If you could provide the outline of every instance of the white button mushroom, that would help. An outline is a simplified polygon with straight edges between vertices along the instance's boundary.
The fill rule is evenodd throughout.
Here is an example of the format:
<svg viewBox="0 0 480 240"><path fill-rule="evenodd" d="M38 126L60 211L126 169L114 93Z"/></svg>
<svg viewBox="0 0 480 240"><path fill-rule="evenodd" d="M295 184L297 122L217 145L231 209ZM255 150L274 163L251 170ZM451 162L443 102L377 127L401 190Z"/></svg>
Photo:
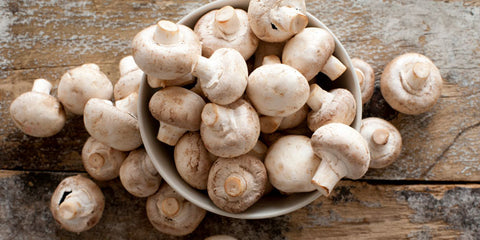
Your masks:
<svg viewBox="0 0 480 240"><path fill-rule="evenodd" d="M313 191L317 188L310 182L320 163L320 158L315 155L312 148L310 138L299 135L290 135L281 138L274 143L269 149L268 153L265 159L265 164L270 182L274 187L284 193L307 192Z"/></svg>
<svg viewBox="0 0 480 240"><path fill-rule="evenodd" d="M61 78L57 91L59 100L67 110L77 115L82 115L84 112L84 108L88 100L92 98L96 98L110 100L113 94L113 85L106 75L102 72L96 64L84 64L83 66L77 67L66 72Z"/></svg>
<svg viewBox="0 0 480 240"><path fill-rule="evenodd" d="M29 92L23 93L12 102L9 109L11 117L16 126L23 132L28 135L36 137L49 137L54 135L61 131L65 124L66 118L64 109L58 100L49 94L52 87L51 83L44 79L38 79L34 81L32 90Z"/></svg>
<svg viewBox="0 0 480 240"><path fill-rule="evenodd" d="M360 131L361 134L368 143L369 144L370 154L371 155L370 168L382 168L386 167L391 164L397 159L401 152L402 144L402 138L400 132L390 123L384 120L379 118L371 117L362 120L362 125Z"/></svg>
<svg viewBox="0 0 480 240"><path fill-rule="evenodd" d="M89 137L83 146L81 155L84 168L89 174L93 178L100 181L104 181L111 180L118 177L121 164L127 156L124 152L114 149L109 146L102 143L96 140L92 137Z"/></svg>
<svg viewBox="0 0 480 240"><path fill-rule="evenodd" d="M342 123L330 123L319 128L315 131L311 139L311 143L314 153L322 160L311 181L323 195L328 196L332 191L337 183L344 177L352 179L359 179L367 172L370 161L370 154L366 140L354 129Z"/></svg>
<svg viewBox="0 0 480 240"><path fill-rule="evenodd" d="M135 149L142 145L142 141L139 130L138 121L135 117L130 114L115 107L111 101L102 99L92 98L87 103L85 106L84 117L84 121L85 127L88 133L97 140L111 147L121 151L130 151Z"/></svg>
<svg viewBox="0 0 480 240"><path fill-rule="evenodd" d="M188 132L181 137L174 149L174 159L176 168L181 177L189 184L193 187L200 190L205 190L207 187L208 174L211 166L217 157L208 152L204 145L198 132Z"/></svg>
<svg viewBox="0 0 480 240"><path fill-rule="evenodd" d="M196 34L188 27L164 20L160 20L157 24L144 29L135 36L132 43L133 56L137 64L146 74L159 79L168 80L178 79L192 72L193 68L201 54L201 44Z"/></svg>
<svg viewBox="0 0 480 240"><path fill-rule="evenodd" d="M283 63L293 67L302 73L309 82L312 79L320 72L321 72L328 76L332 81L338 78L346 71L346 67L341 62L341 61L332 55L335 49L335 42L333 36L326 30L315 27L309 27L300 32L287 42L284 48L282 59Z"/></svg>
<svg viewBox="0 0 480 240"><path fill-rule="evenodd" d="M208 194L213 203L219 208L228 212L235 213L243 212L259 200L264 193L267 180L267 173L264 164L258 159L249 155L244 155L234 158L218 158L211 167L208 179L208 187L207 185Z"/></svg>
<svg viewBox="0 0 480 240"><path fill-rule="evenodd" d="M251 0L249 3L248 12L249 22L252 30L259 39L268 42L282 42L290 38L294 35L298 33L306 27L308 23L308 18L306 15L306 6L304 0L291 0L287 1L279 0Z"/></svg>
<svg viewBox="0 0 480 240"><path fill-rule="evenodd" d="M164 182L156 194L151 196L147 199L146 206L147 217L152 225L160 232L176 236L183 236L192 233L198 226L204 218L206 214L205 210L198 207L186 200L168 185Z"/></svg>
<svg viewBox="0 0 480 240"><path fill-rule="evenodd" d="M359 82L362 99L362 103L364 104L370 100L373 95L375 87L375 78L374 71L370 64L358 58L352 58L351 61L354 68Z"/></svg>
<svg viewBox="0 0 480 240"><path fill-rule="evenodd" d="M153 117L159 121L160 123L159 131L157 135L158 140L169 145L174 146L183 134L188 131L198 131L200 128L202 110L206 103L199 95L187 89L173 86L162 89L156 92L151 98L149 104L149 109Z"/></svg>
<svg viewBox="0 0 480 240"><path fill-rule="evenodd" d="M201 137L207 150L216 156L225 157L235 157L246 153L253 149L258 139L260 132L260 128L258 116L253 107L244 100L242 99L226 106L223 106L212 103L206 104L201 115L202 122L200 131Z"/></svg>
<svg viewBox="0 0 480 240"><path fill-rule="evenodd" d="M331 90L330 93L324 90L316 84L312 84L310 87L310 96L307 103L312 110L308 115L307 118L308 127L313 131L326 124L334 122L350 125L354 120L356 113L356 102L352 94L348 90L340 88Z"/></svg>
<svg viewBox="0 0 480 240"><path fill-rule="evenodd" d="M55 220L66 230L77 233L88 230L95 226L98 223L102 216L105 204L104 195L98 186L91 180L78 174L77 176L68 177L61 181L55 190L51 198L50 205L50 209Z"/></svg>
<svg viewBox="0 0 480 240"><path fill-rule="evenodd" d="M120 168L119 176L122 184L127 191L131 194L137 197L147 197L155 193L158 189L162 180L161 176L158 173L146 152L145 149L141 148L130 152L129 154L122 164Z"/></svg>
<svg viewBox="0 0 480 240"><path fill-rule="evenodd" d="M232 48L238 51L242 55L245 60L249 59L255 51L258 45L258 39L249 27L247 12L242 9L235 9L230 6L225 6L220 9L211 11L201 17L197 22L194 28L194 32L198 35L202 44L202 55L209 58L217 49L224 48Z"/></svg>
<svg viewBox="0 0 480 240"><path fill-rule="evenodd" d="M431 109L437 101L441 94L442 86L442 78L438 69L430 59L423 55L416 53L406 53L395 58L386 66L382 74L380 84L382 95L391 107L400 112L406 114L414 115L423 113Z"/></svg>
<svg viewBox="0 0 480 240"><path fill-rule="evenodd" d="M136 64L132 55L124 57L120 60L119 64L120 78L114 86L114 99L117 101L125 98L131 94L137 92L138 94L140 83L143 77L143 72Z"/></svg>

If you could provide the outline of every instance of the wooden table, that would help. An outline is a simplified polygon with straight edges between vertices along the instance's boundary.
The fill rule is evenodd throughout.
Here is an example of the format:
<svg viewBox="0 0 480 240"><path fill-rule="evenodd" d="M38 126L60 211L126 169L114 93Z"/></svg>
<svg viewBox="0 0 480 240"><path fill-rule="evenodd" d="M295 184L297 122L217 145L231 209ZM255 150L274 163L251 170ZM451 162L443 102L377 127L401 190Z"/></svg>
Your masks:
<svg viewBox="0 0 480 240"><path fill-rule="evenodd" d="M385 169L371 171L360 181L343 181L329 198L320 198L305 208L285 216L262 220L239 220L208 214L197 230L184 239L198 239L215 234L228 234L241 239L309 239L324 238L387 239L398 238L429 239L455 238L480 239L480 110L480 2L476 0L425 0L383 1L377 0L345 1L307 0L308 11L325 23L338 37L352 57L360 57L371 63L375 70L377 82L385 65L398 54L409 52L419 52L431 58L439 68L444 79L444 87L441 98L431 111L415 116L400 114L388 107L377 88L373 100L364 107L364 117L375 116L388 119L400 130L403 137L403 151L397 162ZM119 78L118 63L121 58L130 54L130 42L137 32L161 19L177 20L208 1L101 0L40 0L36 1L2 0L0 4L0 171L0 239L174 239L156 231L147 220L145 210L145 199L134 198L125 191L118 180L99 183L106 197L106 208L100 223L89 231L77 235L61 229L54 221L48 208L49 200L57 184L65 177L85 172L80 157L81 148L88 135L84 128L81 116L70 116L63 131L51 138L34 138L26 136L15 127L9 116L8 107L14 98L30 89L34 78L45 78L57 84L62 74L72 67L90 62L97 63L114 83Z"/></svg>

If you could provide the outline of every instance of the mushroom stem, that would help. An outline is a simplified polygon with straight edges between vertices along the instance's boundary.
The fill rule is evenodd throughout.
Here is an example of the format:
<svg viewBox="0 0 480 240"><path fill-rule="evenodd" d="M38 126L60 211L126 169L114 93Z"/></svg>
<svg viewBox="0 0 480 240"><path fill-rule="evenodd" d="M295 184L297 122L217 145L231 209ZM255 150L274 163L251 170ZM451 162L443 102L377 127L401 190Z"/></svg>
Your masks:
<svg viewBox="0 0 480 240"><path fill-rule="evenodd" d="M364 91L365 89L365 77L364 73L360 70L361 69L355 68L355 73L357 77L357 78L361 91Z"/></svg>
<svg viewBox="0 0 480 240"><path fill-rule="evenodd" d="M216 104L214 104L208 103L210 104L206 104L202 112L201 118L203 123L207 125L208 126L214 126L220 118L219 114L219 110Z"/></svg>
<svg viewBox="0 0 480 240"><path fill-rule="evenodd" d="M332 55L327 61L322 70L320 71L329 77L331 81L334 81L335 80L343 74L346 70L347 69L345 65L337 58Z"/></svg>
<svg viewBox="0 0 480 240"><path fill-rule="evenodd" d="M275 64L281 64L281 61L279 57L275 55L267 55L269 56L265 56L263 59L262 65Z"/></svg>
<svg viewBox="0 0 480 240"><path fill-rule="evenodd" d="M206 88L207 89L215 87L219 82L219 79L223 73L222 69L219 62L211 60L202 56L201 55L198 59L197 64L194 69L192 73L192 75L196 76L200 82L202 88Z"/></svg>
<svg viewBox="0 0 480 240"><path fill-rule="evenodd" d="M137 108L138 98L138 94L139 93L135 92L133 93L132 93L126 97L115 102L115 106L119 109L130 114L136 118L137 116Z"/></svg>
<svg viewBox="0 0 480 240"><path fill-rule="evenodd" d="M80 189L82 190L75 191L69 194L59 206L59 214L62 219L69 220L74 218L78 216L83 216L92 212L95 204L91 204L92 200L90 196L86 190Z"/></svg>
<svg viewBox="0 0 480 240"><path fill-rule="evenodd" d="M34 82L32 89L32 92L35 92L44 93L48 95L49 95L52 88L52 84L48 81L44 79L36 79Z"/></svg>
<svg viewBox="0 0 480 240"><path fill-rule="evenodd" d="M272 22L276 27L286 32L296 34L302 30L306 27L308 23L308 19L306 15L294 8L287 6L283 6L276 9L271 9L270 15Z"/></svg>
<svg viewBox="0 0 480 240"><path fill-rule="evenodd" d="M315 173L311 181L311 182L317 189L319 191L325 196L329 196L329 195L337 183L346 175L345 171L338 172L332 168L326 159L322 159L322 160ZM339 170L344 170L341 166Z"/></svg>
<svg viewBox="0 0 480 240"><path fill-rule="evenodd" d="M237 174L232 174L226 178L224 185L224 189L227 194L232 197L236 197L240 196L245 192L246 188L246 183L245 179L241 176Z"/></svg>
<svg viewBox="0 0 480 240"><path fill-rule="evenodd" d="M173 197L170 197L157 201L157 208L168 217L173 217L178 214L181 208L180 206L180 202L175 198Z"/></svg>
<svg viewBox="0 0 480 240"><path fill-rule="evenodd" d="M425 83L428 78L430 74L430 67L427 63L421 62L417 62L419 63L415 63L411 69L407 70L407 72L401 72L401 76L404 81L403 82L404 86L407 91L414 92L418 90L421 90L425 85Z"/></svg>
<svg viewBox="0 0 480 240"><path fill-rule="evenodd" d="M261 132L269 134L275 132L280 126L284 118L282 117L263 116L258 120L260 120L260 124Z"/></svg>
<svg viewBox="0 0 480 240"><path fill-rule="evenodd" d="M234 33L237 32L240 27L240 22L234 8L230 6L225 6L218 10L215 15L215 24L218 29L219 30L225 35L229 35Z"/></svg>
<svg viewBox="0 0 480 240"><path fill-rule="evenodd" d="M180 38L179 30L178 26L174 23L166 20L162 20L157 23L155 31L153 36L153 40L158 44L163 44L168 45L173 44L178 42Z"/></svg>
<svg viewBox="0 0 480 240"><path fill-rule="evenodd" d="M105 160L103 156L99 153L94 153L89 156L88 160L92 168L96 169L96 170L100 169L104 166L105 162Z"/></svg>
<svg viewBox="0 0 480 240"><path fill-rule="evenodd" d="M159 133L158 131L157 138L158 140L171 146L175 146L178 141L182 135L186 132L187 132L187 129L181 128L164 122L160 122Z"/></svg>
<svg viewBox="0 0 480 240"><path fill-rule="evenodd" d="M307 101L307 105L314 111L318 111L322 106L325 103L331 102L333 100L334 96L330 93L324 90L319 86L316 84L311 84L310 87L310 95Z"/></svg>
<svg viewBox="0 0 480 240"><path fill-rule="evenodd" d="M387 144L389 137L389 133L388 129L383 128L379 128L375 130L374 131L372 134L372 139L375 144L379 145L383 145Z"/></svg>

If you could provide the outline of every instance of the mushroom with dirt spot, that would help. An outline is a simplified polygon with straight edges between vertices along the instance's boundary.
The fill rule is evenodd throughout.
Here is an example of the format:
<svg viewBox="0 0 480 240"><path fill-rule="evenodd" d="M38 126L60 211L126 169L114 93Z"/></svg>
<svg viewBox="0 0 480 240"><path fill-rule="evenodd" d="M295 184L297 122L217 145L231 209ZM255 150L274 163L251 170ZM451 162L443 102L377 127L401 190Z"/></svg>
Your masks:
<svg viewBox="0 0 480 240"><path fill-rule="evenodd" d="M83 146L81 155L84 168L89 174L93 178L100 181L106 181L111 180L118 177L121 164L127 156L124 152L114 149L111 147L94 139L93 137L89 137Z"/></svg>
<svg viewBox="0 0 480 240"><path fill-rule="evenodd" d="M362 103L364 104L370 100L373 95L375 87L375 76L374 71L370 64L358 58L352 58L351 61L354 68L359 82L362 99Z"/></svg>

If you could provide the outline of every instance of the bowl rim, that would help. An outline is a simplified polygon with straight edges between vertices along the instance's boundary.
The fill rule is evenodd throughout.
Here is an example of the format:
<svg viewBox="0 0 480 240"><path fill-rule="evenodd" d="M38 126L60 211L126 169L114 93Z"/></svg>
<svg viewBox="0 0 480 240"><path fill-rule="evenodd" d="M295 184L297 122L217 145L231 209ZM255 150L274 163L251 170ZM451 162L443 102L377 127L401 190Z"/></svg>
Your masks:
<svg viewBox="0 0 480 240"><path fill-rule="evenodd" d="M215 206L208 196L205 191L195 189L186 183L179 175L175 168L175 173L162 167L159 158L164 158L155 153L159 151L165 154L171 147L157 141L151 129L143 123L152 118L149 112L147 103L151 95L156 90L149 87L144 73L139 89L138 110L138 118L140 131L144 146L147 153L156 169L162 177L164 181L183 197L195 205L210 212L223 216L241 219L260 219L271 218L287 214L302 208L315 200L322 195L319 191L315 191L303 193L297 193L287 196L283 196L285 203L275 207L267 205L269 197L264 197L247 210L241 213L233 213L227 212ZM246 10L248 6L249 0L219 0L204 5L191 12L182 18L178 23L193 26L200 17L211 10L218 9L226 5L230 5L236 8L242 8ZM336 44L335 53L343 53L343 62L347 67L347 72L352 72L353 67L348 53L336 36L317 18L307 12L310 26L320 27L328 31L334 38ZM360 87L356 75L352 73L354 88L348 90L352 92L356 100L357 108L355 119L351 126L357 130L360 130L362 110ZM205 202L199 194L207 195L208 202ZM158 144L162 145L162 149L158 149ZM255 211L260 208L263 211ZM181 181L177 181L179 177Z"/></svg>

